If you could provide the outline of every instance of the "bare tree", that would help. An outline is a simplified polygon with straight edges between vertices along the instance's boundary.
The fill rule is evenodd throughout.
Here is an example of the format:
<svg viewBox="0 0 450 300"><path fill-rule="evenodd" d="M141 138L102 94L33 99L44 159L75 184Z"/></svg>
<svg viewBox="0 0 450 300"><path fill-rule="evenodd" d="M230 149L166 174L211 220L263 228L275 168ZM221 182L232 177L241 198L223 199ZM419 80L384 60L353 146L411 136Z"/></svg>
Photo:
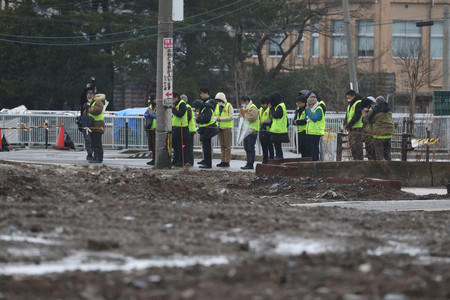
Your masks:
<svg viewBox="0 0 450 300"><path fill-rule="evenodd" d="M420 44L415 45L411 44L404 47L395 53L398 57L396 63L400 65L403 73L405 77L404 80L405 85L408 87L410 99L409 112L409 128L408 133L413 135L416 107L416 96L419 89L427 84L429 79L432 82L436 80L440 77L440 73L435 71L439 68L436 68L435 64L429 62L422 50Z"/></svg>

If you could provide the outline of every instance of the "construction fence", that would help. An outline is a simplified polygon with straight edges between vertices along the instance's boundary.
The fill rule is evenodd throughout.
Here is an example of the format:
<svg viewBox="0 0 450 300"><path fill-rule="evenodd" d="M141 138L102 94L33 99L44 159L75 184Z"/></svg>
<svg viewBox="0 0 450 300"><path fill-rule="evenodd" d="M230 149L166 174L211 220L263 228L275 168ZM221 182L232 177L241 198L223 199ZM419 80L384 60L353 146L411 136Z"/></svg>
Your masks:
<svg viewBox="0 0 450 300"><path fill-rule="evenodd" d="M78 129L76 121L77 112L29 111L24 114L0 114L0 124L2 133L10 144L15 145L45 147L47 142L48 146L55 146L61 124L64 124L66 134L68 134L76 146L83 146L84 142L83 135ZM427 148L432 151L433 159L450 159L450 116L434 116L430 114L416 114L413 139L411 152L416 152L417 157ZM104 147L112 149L123 149L127 148L147 150L147 137L144 129L145 121L144 116L116 116L112 113L107 113L105 117L105 133L102 138ZM323 138L323 160L336 160L337 140L337 133L342 132L345 114L328 112L326 118L326 132ZM393 113L393 119L397 129L392 141L392 150L393 156L400 153L402 145L402 134L406 132L407 114ZM288 111L290 142L282 145L286 151L297 152L297 127L293 125L294 111ZM236 110L233 132L233 149L243 149L243 144L237 142L239 117ZM198 135L195 135L194 146L201 147ZM220 144L216 136L213 140L213 146L217 148ZM347 159L350 155L348 150L344 150L343 159Z"/></svg>

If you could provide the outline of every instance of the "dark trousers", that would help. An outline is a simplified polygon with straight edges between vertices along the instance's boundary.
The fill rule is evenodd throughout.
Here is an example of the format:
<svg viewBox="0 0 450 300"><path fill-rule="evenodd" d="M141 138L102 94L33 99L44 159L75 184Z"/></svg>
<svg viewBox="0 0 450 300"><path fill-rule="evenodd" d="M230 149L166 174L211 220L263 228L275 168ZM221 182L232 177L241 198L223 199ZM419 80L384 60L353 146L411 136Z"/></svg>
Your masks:
<svg viewBox="0 0 450 300"><path fill-rule="evenodd" d="M374 140L375 150L375 154L376 160L384 160L391 160L391 140L390 138L388 139L372 139Z"/></svg>
<svg viewBox="0 0 450 300"><path fill-rule="evenodd" d="M189 158L189 152L186 147L191 143L189 141L191 137L189 133L188 127L172 127L172 143L174 151L173 160L173 164L177 166L183 166L183 163L190 162L191 158Z"/></svg>
<svg viewBox="0 0 450 300"><path fill-rule="evenodd" d="M283 155L282 144L281 142L274 142L273 145L274 143L275 153L275 158L278 159L283 159Z"/></svg>
<svg viewBox="0 0 450 300"><path fill-rule="evenodd" d="M103 133L96 132L92 132L89 134L91 137L92 148L93 154L93 158L94 160L103 161L103 154L102 137Z"/></svg>
<svg viewBox="0 0 450 300"><path fill-rule="evenodd" d="M298 152L303 157L310 157L307 145L306 136L306 131L302 131L304 132L298 132L297 136Z"/></svg>
<svg viewBox="0 0 450 300"><path fill-rule="evenodd" d="M211 138L207 138L203 137L204 138L201 138L203 154L205 164L203 165L210 167L212 167L212 153Z"/></svg>
<svg viewBox="0 0 450 300"><path fill-rule="evenodd" d="M259 136L261 144L263 155L263 163L267 163L269 159L273 159L274 157L274 148L272 143L270 139L270 134L267 132L260 132L260 136Z"/></svg>
<svg viewBox="0 0 450 300"><path fill-rule="evenodd" d="M257 134L256 133L252 133L245 137L243 141L244 144L244 148L246 152L247 162L247 166L252 167L255 161L255 146L257 138Z"/></svg>
<svg viewBox="0 0 450 300"><path fill-rule="evenodd" d="M355 129L350 129L348 137L349 145L351 149L352 156L354 160L364 160L363 151L363 135L362 128L357 128Z"/></svg>
<svg viewBox="0 0 450 300"><path fill-rule="evenodd" d="M146 130L148 141L148 150L152 152L152 159L155 160L155 130Z"/></svg>
<svg viewBox="0 0 450 300"><path fill-rule="evenodd" d="M319 161L319 145L321 137L321 135L307 135L306 137L309 150L309 154L312 158L312 161Z"/></svg>
<svg viewBox="0 0 450 300"><path fill-rule="evenodd" d="M375 146L373 137L369 135L366 135L364 138L364 143L366 152L366 156L368 159L369 160L374 160L376 159L375 152Z"/></svg>
<svg viewBox="0 0 450 300"><path fill-rule="evenodd" d="M92 157L93 153L92 146L91 138L91 134L87 134L85 129L84 131L83 129L82 133L84 138L85 144L85 149L88 155L88 156Z"/></svg>
<svg viewBox="0 0 450 300"><path fill-rule="evenodd" d="M189 164L194 165L194 151L193 153L194 145L194 139L195 133L191 133L191 131L189 134L190 138L188 142L190 143L186 145L187 150L186 163L191 163Z"/></svg>

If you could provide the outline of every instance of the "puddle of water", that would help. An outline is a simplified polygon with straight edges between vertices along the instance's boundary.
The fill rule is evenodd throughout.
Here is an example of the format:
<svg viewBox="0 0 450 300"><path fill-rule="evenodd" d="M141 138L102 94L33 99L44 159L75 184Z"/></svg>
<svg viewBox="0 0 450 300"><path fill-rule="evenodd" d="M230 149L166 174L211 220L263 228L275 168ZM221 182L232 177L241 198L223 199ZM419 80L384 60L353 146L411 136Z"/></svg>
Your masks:
<svg viewBox="0 0 450 300"><path fill-rule="evenodd" d="M408 245L409 244L393 241L388 241L387 245L376 248L373 250L369 250L367 254L372 255L379 256L389 254L406 254L411 256L415 256L425 254L427 254L427 251L421 248L416 247Z"/></svg>
<svg viewBox="0 0 450 300"><path fill-rule="evenodd" d="M52 273L61 273L75 271L87 272L92 271L108 272L113 271L123 271L128 272L134 270L140 270L148 268L161 268L165 267L174 268L176 267L181 268L197 265L207 266L229 264L229 259L225 256L176 256L167 258L147 259L138 259L120 254L104 253L77 252L72 255L65 258L59 261L47 262L43 262L39 265L33 264L0 264L0 275L42 275Z"/></svg>
<svg viewBox="0 0 450 300"><path fill-rule="evenodd" d="M23 242L40 244L47 245L56 245L61 244L60 242L52 240L50 240L38 237L21 236L15 235L0 235L0 239L1 241L14 242Z"/></svg>

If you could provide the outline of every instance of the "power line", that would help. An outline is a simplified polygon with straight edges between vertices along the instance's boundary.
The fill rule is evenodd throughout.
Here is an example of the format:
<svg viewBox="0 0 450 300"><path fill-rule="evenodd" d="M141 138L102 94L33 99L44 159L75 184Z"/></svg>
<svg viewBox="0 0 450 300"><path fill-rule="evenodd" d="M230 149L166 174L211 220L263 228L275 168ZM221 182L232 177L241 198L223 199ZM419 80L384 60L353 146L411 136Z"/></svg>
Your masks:
<svg viewBox="0 0 450 300"><path fill-rule="evenodd" d="M0 36L27 39L43 39L41 40L49 39L81 39L86 38L82 35L72 36L57 36L55 37L39 36L17 35L0 33ZM144 31L150 29L155 29L159 26L155 25L151 25L149 26L137 27L131 30L101 34L102 37L109 36L113 36L127 34L136 34L140 31ZM249 0L238 0L231 3L209 10L208 11L191 16L186 17L185 20L196 18L203 16L234 5ZM84 21L78 21L82 23ZM102 22L96 22L99 23L104 23Z"/></svg>
<svg viewBox="0 0 450 300"><path fill-rule="evenodd" d="M134 37L116 40L106 41L91 42L79 43L50 43L35 41L31 41L15 40L0 38L0 41L6 42L26 45L49 46L92 46L107 45L145 39L157 36L157 33L147 35L142 35L138 37ZM198 23L188 25L175 29L174 28L174 32L181 32L184 30L196 27L213 21L224 17L246 8L248 8L257 4L263 0L257 0L248 4L227 12L217 16ZM240 2L246 0L239 0Z"/></svg>

